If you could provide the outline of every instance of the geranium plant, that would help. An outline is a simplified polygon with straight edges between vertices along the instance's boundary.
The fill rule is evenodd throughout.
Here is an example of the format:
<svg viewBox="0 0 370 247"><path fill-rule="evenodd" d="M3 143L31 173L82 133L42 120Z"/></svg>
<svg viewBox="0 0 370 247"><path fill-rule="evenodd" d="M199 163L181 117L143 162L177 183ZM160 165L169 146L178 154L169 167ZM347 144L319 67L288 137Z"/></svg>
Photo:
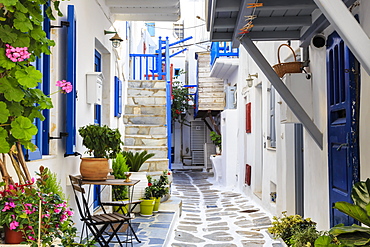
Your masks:
<svg viewBox="0 0 370 247"><path fill-rule="evenodd" d="M50 98L37 88L42 79L42 74L31 64L39 57L43 54L49 55L51 53L49 47L55 45L54 41L48 39L42 27L44 18L42 10L42 5L49 6L44 9L47 15L51 20L55 20L52 9L53 7L60 17L59 5L60 1L54 0L35 0L31 1L27 0L3 0L0 4L0 115L0 153L8 154L13 165L16 169L20 185L31 179L23 157L22 146L33 151L37 148L31 141L32 137L36 134L38 130L34 124L35 119L37 118L43 121L44 117L42 113L43 109L51 109L53 105ZM8 173L5 164L5 154L0 157L0 169L3 179L6 184L14 184L14 182ZM67 92L70 86L63 91Z"/></svg>
<svg viewBox="0 0 370 247"><path fill-rule="evenodd" d="M175 80L172 84L172 103L171 110L172 120L178 122L182 124L187 124L186 117L186 115L190 115L189 109L191 106L189 103L193 101L193 96L189 94L189 92L188 88L184 87L183 88L183 83L177 80ZM185 72L180 71L180 75L181 74ZM177 77L173 78L177 79Z"/></svg>
<svg viewBox="0 0 370 247"><path fill-rule="evenodd" d="M60 185L55 183L55 179L50 175L50 171L46 168L40 167L37 180L33 179L27 184L20 185L18 184L6 186L4 182L0 184L5 187L0 193L0 225L7 226L10 230L21 231L26 240L24 242L33 246L38 246L38 241L39 237L43 246L51 246L51 243L57 238L61 239L63 246L75 246L80 244L74 243L74 237L76 237L76 229L71 218L73 213L64 199L62 194L55 193Z"/></svg>
<svg viewBox="0 0 370 247"><path fill-rule="evenodd" d="M170 171L169 173L166 169L161 176L160 175L159 179L154 179L150 176L147 176L148 182L148 187L146 187L145 192L145 197L146 199L150 199L151 197L160 198L168 194L169 193L169 189L168 184L169 184L168 175L170 175Z"/></svg>

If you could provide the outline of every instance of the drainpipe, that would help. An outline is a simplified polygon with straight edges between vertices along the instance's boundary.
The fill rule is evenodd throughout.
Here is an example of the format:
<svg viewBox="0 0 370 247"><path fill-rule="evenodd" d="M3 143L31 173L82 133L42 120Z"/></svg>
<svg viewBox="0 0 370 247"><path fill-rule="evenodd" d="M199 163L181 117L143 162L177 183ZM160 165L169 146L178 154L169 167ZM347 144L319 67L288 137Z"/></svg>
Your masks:
<svg viewBox="0 0 370 247"><path fill-rule="evenodd" d="M342 0L314 0L317 6L318 6L325 16L334 27L349 48L355 56L367 73L370 75L370 40L368 36L349 10L343 2Z"/></svg>

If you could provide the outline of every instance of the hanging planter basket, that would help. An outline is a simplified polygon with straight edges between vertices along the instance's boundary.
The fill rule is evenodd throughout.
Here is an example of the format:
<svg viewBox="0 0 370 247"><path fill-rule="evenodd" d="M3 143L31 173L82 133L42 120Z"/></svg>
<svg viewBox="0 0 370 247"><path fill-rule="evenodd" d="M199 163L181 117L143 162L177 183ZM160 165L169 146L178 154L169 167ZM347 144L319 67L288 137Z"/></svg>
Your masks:
<svg viewBox="0 0 370 247"><path fill-rule="evenodd" d="M282 77L287 73L301 73L302 71L302 67L303 63L296 60L296 55L294 51L289 45L285 44L281 44L278 49L278 64L274 65L273 68L277 74L280 78ZM295 61L293 62L281 63L280 56L280 50L282 46L286 46L290 49L293 54L293 56Z"/></svg>

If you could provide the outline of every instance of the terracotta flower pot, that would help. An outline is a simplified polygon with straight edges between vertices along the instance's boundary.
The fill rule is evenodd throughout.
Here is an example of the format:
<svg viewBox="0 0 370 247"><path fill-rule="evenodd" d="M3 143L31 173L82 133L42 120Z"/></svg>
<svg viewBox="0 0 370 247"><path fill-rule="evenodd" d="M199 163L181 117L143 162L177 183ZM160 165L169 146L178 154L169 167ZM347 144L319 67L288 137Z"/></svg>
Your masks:
<svg viewBox="0 0 370 247"><path fill-rule="evenodd" d="M11 230L6 226L4 226L5 238L5 243L8 244L20 244L22 242L26 241L26 240L22 232L20 231Z"/></svg>
<svg viewBox="0 0 370 247"><path fill-rule="evenodd" d="M109 172L109 166L108 159L104 158L81 158L80 169L80 173L83 178L83 179L88 180L97 181L106 180Z"/></svg>

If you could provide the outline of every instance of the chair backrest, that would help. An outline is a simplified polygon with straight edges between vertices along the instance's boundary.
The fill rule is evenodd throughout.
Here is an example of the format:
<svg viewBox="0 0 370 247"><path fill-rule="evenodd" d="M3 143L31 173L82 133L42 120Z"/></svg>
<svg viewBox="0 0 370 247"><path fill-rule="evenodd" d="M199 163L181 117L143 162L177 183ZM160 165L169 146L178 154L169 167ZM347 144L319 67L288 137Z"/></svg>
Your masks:
<svg viewBox="0 0 370 247"><path fill-rule="evenodd" d="M82 219L83 220L90 219L91 217L90 211L89 208L88 203L85 197L85 190L82 186L82 178L79 176L77 176L69 175L71 183L74 193L76 202L80 216ZM78 196L79 192L81 195L81 197Z"/></svg>

